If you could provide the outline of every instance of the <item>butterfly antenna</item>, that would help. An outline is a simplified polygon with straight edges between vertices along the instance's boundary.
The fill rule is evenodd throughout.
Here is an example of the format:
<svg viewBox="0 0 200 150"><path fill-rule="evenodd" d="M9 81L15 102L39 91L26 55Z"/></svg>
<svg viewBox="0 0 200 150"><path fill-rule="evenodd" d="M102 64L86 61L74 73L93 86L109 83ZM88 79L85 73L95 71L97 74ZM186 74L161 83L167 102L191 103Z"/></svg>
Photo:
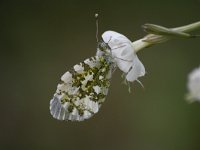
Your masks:
<svg viewBox="0 0 200 150"><path fill-rule="evenodd" d="M97 44L99 40L98 39L98 14L96 12L95 16L96 22L96 38Z"/></svg>

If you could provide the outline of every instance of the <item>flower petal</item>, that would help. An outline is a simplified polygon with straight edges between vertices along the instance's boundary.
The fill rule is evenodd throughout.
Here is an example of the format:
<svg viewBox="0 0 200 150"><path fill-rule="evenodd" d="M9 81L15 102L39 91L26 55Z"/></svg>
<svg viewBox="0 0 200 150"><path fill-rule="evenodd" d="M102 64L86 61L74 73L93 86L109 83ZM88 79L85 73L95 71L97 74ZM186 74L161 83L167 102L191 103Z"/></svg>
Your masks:
<svg viewBox="0 0 200 150"><path fill-rule="evenodd" d="M144 66L138 58L135 52L133 46L132 48L131 42L128 38L121 34L113 31L106 31L102 36L103 40L110 46L111 50L111 54L119 69L128 75L126 75L126 80L132 82L138 79L138 77L144 76L145 72L145 70Z"/></svg>
<svg viewBox="0 0 200 150"><path fill-rule="evenodd" d="M196 100L200 101L200 67L195 69L189 74L188 79L188 86L187 84L189 92L191 98Z"/></svg>
<svg viewBox="0 0 200 150"><path fill-rule="evenodd" d="M145 75L145 70L144 66L138 58L137 55L133 61L132 66L130 70L126 76L126 80L132 82L136 80L140 77Z"/></svg>

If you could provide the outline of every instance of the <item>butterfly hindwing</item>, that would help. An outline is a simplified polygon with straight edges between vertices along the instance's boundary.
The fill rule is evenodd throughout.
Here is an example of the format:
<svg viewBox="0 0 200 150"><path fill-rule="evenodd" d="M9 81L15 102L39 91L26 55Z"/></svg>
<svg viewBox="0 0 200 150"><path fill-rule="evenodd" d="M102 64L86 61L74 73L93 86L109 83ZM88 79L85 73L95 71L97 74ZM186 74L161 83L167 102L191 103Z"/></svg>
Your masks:
<svg viewBox="0 0 200 150"><path fill-rule="evenodd" d="M104 57L100 56L96 56L88 59L81 63L74 66L72 70L66 72L61 78L61 82L58 84L56 92L53 98L50 103L50 111L53 117L59 120L63 120L80 121L90 118L94 114L98 112L101 105L103 103L108 92L108 88L110 85L110 80L112 72L112 65Z"/></svg>

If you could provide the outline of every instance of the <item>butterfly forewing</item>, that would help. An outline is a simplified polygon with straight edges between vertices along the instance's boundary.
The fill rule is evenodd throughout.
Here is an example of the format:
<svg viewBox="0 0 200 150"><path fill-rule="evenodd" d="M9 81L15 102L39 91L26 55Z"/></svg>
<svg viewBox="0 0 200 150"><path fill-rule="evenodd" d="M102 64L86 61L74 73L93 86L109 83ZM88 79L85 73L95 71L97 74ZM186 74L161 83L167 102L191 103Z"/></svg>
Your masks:
<svg viewBox="0 0 200 150"><path fill-rule="evenodd" d="M50 111L53 117L57 119L62 120L81 121L90 118L94 114L98 112L101 105L103 103L108 92L108 88L110 85L110 80L112 72L112 66L110 62L106 60L103 56L96 56L88 59L81 63L74 66L71 70L66 72L61 78L61 80L57 87L56 93L55 93L53 98L50 102Z"/></svg>

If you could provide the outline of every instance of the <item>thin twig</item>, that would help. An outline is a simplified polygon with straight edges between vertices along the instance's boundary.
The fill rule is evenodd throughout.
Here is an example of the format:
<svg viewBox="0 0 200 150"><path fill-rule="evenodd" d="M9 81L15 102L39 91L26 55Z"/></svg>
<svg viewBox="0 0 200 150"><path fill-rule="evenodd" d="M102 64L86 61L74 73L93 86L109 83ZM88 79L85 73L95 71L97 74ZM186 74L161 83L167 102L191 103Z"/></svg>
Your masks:
<svg viewBox="0 0 200 150"><path fill-rule="evenodd" d="M170 32L166 37L166 33L165 35L162 35L162 32L158 34L149 34L141 39L138 40L133 42L132 45L134 48L135 52L137 52L143 49L156 44L165 42L169 40L174 36L175 37L174 33L173 33L174 31L178 33L185 33L190 32L195 30L200 29L200 21L187 25L183 26L174 28L165 28L171 31L173 31L171 36L170 37Z"/></svg>

